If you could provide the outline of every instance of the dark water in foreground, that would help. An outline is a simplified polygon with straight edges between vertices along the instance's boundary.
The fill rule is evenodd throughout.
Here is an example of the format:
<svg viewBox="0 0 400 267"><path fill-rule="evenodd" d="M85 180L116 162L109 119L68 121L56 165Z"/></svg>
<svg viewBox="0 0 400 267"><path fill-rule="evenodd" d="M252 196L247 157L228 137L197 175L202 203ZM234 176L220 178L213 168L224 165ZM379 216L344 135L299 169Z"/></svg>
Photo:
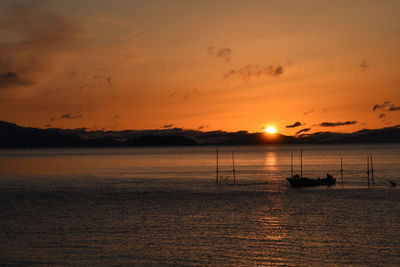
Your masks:
<svg viewBox="0 0 400 267"><path fill-rule="evenodd" d="M341 155L344 159L345 183L330 188L322 187L299 189L289 189L284 178L290 175L290 151L298 151L298 146L260 147L235 147L238 183L268 181L268 185L236 186L215 186L215 147L185 148L164 148L36 150L0 151L0 264L99 265L271 265L298 266L323 265L400 266L400 199L399 188L389 188L384 181L389 178L400 183L400 145L365 145L361 146L306 146L304 154L304 173L308 176L324 176L327 171L338 177ZM220 155L221 175L232 178L230 152L232 148L223 147ZM366 181L366 157L370 152L374 155L376 186L368 188Z"/></svg>

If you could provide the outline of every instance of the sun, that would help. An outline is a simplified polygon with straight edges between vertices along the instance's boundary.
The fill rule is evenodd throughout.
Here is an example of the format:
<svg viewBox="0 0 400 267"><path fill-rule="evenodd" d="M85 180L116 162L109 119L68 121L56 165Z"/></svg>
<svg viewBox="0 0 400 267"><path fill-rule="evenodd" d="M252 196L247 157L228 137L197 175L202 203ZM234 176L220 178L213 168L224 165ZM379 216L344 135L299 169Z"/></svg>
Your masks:
<svg viewBox="0 0 400 267"><path fill-rule="evenodd" d="M276 127L272 126L267 126L266 128L265 126L264 132L268 133L269 134L273 134L277 133L277 131Z"/></svg>

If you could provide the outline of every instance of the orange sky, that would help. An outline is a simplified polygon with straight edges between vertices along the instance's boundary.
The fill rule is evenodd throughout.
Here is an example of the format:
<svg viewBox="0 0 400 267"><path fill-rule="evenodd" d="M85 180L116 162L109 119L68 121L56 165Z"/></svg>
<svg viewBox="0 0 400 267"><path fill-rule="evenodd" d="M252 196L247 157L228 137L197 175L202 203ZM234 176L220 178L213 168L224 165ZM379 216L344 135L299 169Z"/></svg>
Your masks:
<svg viewBox="0 0 400 267"><path fill-rule="evenodd" d="M169 125L190 129L240 131L261 131L266 125L275 125L280 133L291 135L302 129L310 129L308 133L319 131L336 131L347 132L367 128L378 128L400 124L400 26L400 1L339 0L289 1L282 0L238 1L223 0L213 1L156 0L152 1L104 1L47 1L5 0L0 3L0 95L0 119L25 126L102 129L111 130L136 129L154 129ZM284 127L300 121L300 126L289 128Z"/></svg>

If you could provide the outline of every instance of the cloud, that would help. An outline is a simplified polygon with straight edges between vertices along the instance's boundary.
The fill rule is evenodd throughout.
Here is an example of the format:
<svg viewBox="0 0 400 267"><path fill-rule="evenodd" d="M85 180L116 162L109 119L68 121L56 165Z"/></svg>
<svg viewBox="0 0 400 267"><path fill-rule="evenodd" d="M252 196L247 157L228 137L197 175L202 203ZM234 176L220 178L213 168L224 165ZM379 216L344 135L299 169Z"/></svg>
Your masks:
<svg viewBox="0 0 400 267"><path fill-rule="evenodd" d="M282 66L277 66L271 65L267 66L251 65L251 64L236 70L231 70L222 75L223 76L225 80L233 77L237 77L241 78L247 82L248 81L252 78L273 77L277 77L283 74L284 70Z"/></svg>
<svg viewBox="0 0 400 267"><path fill-rule="evenodd" d="M173 92L169 94L169 98L173 99L174 98L179 99L184 98L182 99L187 99L199 94L201 92L196 89L192 89L192 90L184 92L174 91Z"/></svg>
<svg viewBox="0 0 400 267"><path fill-rule="evenodd" d="M299 134L305 132L307 132L311 130L311 128L305 128L303 129L302 129L296 132L295 134Z"/></svg>
<svg viewBox="0 0 400 267"><path fill-rule="evenodd" d="M33 84L33 82L28 80L26 80L18 76L16 73L12 72L8 72L4 73L0 73L0 89L5 88L15 87L20 86L28 86Z"/></svg>
<svg viewBox="0 0 400 267"><path fill-rule="evenodd" d="M174 127L174 124L166 124L168 125L163 125L162 128L164 128L169 129Z"/></svg>
<svg viewBox="0 0 400 267"><path fill-rule="evenodd" d="M367 61L363 60L362 61L359 65L358 67L364 70L365 70L370 66L365 62Z"/></svg>
<svg viewBox="0 0 400 267"><path fill-rule="evenodd" d="M377 104L373 105L372 110L374 111L379 110L383 110L388 106L390 105L390 101L386 101L382 104Z"/></svg>
<svg viewBox="0 0 400 267"><path fill-rule="evenodd" d="M196 129L201 130L209 127L205 125L206 126L200 126Z"/></svg>
<svg viewBox="0 0 400 267"><path fill-rule="evenodd" d="M388 120L387 112L393 112L400 111L400 106L398 106L394 104L389 101L386 101L381 104L376 104L372 106L372 112L379 111L378 119L379 119L386 124L388 124L389 121Z"/></svg>
<svg viewBox="0 0 400 267"><path fill-rule="evenodd" d="M357 121L347 121L343 122L323 122L317 126L326 127L334 127L341 126L352 125L357 124Z"/></svg>
<svg viewBox="0 0 400 267"><path fill-rule="evenodd" d="M392 104L388 110L386 111L399 111L400 110L400 106L396 106Z"/></svg>
<svg viewBox="0 0 400 267"><path fill-rule="evenodd" d="M380 104L376 104L372 106L372 109L375 113L375 111L379 111L380 112L378 116L378 118L382 120L383 122L387 123L387 116L385 112L393 112L400 111L400 106L398 106L394 104L389 101L385 101L384 103Z"/></svg>
<svg viewBox="0 0 400 267"><path fill-rule="evenodd" d="M67 113L60 116L61 119L76 119L81 118L84 116L81 114L76 114L76 115L69 113Z"/></svg>
<svg viewBox="0 0 400 267"><path fill-rule="evenodd" d="M314 112L314 110L311 110L304 112L303 115L307 115Z"/></svg>
<svg viewBox="0 0 400 267"><path fill-rule="evenodd" d="M52 122L54 122L58 120L62 120L67 119L67 120L74 119L78 119L83 117L83 115L79 112L75 114L71 113L66 113L59 116L52 116L49 120Z"/></svg>
<svg viewBox="0 0 400 267"><path fill-rule="evenodd" d="M169 94L169 98L172 98L178 95L180 93L178 91L174 91Z"/></svg>
<svg viewBox="0 0 400 267"><path fill-rule="evenodd" d="M294 123L290 125L287 125L284 127L289 128L294 128L298 127L302 125L302 123L297 121L297 122Z"/></svg>
<svg viewBox="0 0 400 267"><path fill-rule="evenodd" d="M221 58L225 60L227 62L231 60L232 52L233 54L232 49L228 48L215 48L214 46L210 46L206 48L206 49L209 55L210 55L216 58Z"/></svg>
<svg viewBox="0 0 400 267"><path fill-rule="evenodd" d="M45 1L30 1L23 4L15 4L10 1L0 3L0 8L3 12L0 21L1 26L0 31L2 38L0 42L0 87L16 87L33 85L38 80L42 77L49 77L49 71L53 71L53 64L62 53L69 53L76 47L79 28L76 24L60 15L46 10Z"/></svg>
<svg viewBox="0 0 400 267"><path fill-rule="evenodd" d="M191 97L200 93L197 89L192 89L191 91L185 94L184 98L186 99Z"/></svg>
<svg viewBox="0 0 400 267"><path fill-rule="evenodd" d="M111 83L112 82L112 78L113 77L109 76L93 75L93 80L101 80L99 81L103 80L108 83Z"/></svg>

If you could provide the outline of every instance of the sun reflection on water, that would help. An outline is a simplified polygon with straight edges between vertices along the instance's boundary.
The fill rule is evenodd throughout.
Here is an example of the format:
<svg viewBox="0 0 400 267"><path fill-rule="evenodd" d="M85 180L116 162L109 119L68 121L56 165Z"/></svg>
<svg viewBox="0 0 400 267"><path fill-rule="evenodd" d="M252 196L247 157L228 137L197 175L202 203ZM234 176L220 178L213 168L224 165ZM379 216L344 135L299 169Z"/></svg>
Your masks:
<svg viewBox="0 0 400 267"><path fill-rule="evenodd" d="M276 171L278 170L277 165L277 156L275 152L266 152L264 156L264 169L267 171Z"/></svg>

